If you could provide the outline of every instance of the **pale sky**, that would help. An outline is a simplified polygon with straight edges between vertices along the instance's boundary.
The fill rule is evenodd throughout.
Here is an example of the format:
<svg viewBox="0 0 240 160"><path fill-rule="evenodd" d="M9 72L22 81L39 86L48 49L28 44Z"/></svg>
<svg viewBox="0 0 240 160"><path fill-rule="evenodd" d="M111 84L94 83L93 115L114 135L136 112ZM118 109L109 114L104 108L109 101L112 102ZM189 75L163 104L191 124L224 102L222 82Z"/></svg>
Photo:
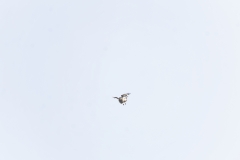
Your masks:
<svg viewBox="0 0 240 160"><path fill-rule="evenodd" d="M147 1L127 0L117 1L106 0L98 1L79 1L47 0L36 1L24 0L2 0L0 7L0 160L148 160L240 160L240 154L240 62L240 2L236 0L200 0L196 1L188 0L180 1L176 0L164 1L153 0ZM126 107L122 105L112 97L130 92Z"/></svg>

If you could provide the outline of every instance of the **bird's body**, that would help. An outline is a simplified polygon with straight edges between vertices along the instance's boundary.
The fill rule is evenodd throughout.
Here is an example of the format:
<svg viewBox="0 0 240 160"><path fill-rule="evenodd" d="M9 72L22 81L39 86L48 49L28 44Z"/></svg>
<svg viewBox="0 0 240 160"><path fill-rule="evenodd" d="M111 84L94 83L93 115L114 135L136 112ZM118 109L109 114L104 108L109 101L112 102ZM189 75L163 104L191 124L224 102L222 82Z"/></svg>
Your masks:
<svg viewBox="0 0 240 160"><path fill-rule="evenodd" d="M126 103L128 95L130 95L130 93L126 93L126 94L121 95L121 97L112 97L117 99L120 101L118 102L124 105L126 105Z"/></svg>

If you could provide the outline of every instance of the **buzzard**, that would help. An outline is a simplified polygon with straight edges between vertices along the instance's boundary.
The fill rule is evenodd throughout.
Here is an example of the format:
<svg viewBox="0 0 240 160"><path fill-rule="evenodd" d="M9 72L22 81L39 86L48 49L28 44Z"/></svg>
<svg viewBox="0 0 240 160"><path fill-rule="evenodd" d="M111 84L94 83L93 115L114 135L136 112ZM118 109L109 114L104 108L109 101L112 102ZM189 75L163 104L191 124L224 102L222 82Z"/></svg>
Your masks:
<svg viewBox="0 0 240 160"><path fill-rule="evenodd" d="M126 100L127 102L128 95L130 95L130 93L125 93L127 94L122 94L121 97L112 97L117 99L120 101L118 102L124 105L126 105Z"/></svg>

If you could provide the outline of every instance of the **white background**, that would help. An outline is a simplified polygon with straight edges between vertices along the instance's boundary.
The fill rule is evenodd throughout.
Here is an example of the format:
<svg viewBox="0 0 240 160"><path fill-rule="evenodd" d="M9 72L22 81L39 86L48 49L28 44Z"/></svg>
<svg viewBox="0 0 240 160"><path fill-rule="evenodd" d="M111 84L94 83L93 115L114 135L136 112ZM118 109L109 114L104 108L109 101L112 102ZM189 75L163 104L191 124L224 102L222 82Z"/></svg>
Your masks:
<svg viewBox="0 0 240 160"><path fill-rule="evenodd" d="M194 1L190 0L150 1L125 0L119 1L106 0L96 1L83 1L43 0L39 1L21 0L2 0L0 7L0 160L7 160L157 160L240 160L240 154L240 91L240 9L240 2L236 0L225 1L221 0L204 0ZM122 106L113 96L118 96L127 92L131 93L126 106Z"/></svg>

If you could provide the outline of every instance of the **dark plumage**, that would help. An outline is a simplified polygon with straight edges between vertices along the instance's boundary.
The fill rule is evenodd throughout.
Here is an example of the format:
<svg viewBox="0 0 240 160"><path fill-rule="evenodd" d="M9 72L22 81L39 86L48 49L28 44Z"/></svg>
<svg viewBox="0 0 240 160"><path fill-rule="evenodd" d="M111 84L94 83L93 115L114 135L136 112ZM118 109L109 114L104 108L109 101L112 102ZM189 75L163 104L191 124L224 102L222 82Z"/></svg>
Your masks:
<svg viewBox="0 0 240 160"><path fill-rule="evenodd" d="M120 101L118 102L124 105L126 105L126 100L127 102L128 95L130 95L130 93L125 93L127 94L122 94L121 97L112 97L117 99Z"/></svg>

